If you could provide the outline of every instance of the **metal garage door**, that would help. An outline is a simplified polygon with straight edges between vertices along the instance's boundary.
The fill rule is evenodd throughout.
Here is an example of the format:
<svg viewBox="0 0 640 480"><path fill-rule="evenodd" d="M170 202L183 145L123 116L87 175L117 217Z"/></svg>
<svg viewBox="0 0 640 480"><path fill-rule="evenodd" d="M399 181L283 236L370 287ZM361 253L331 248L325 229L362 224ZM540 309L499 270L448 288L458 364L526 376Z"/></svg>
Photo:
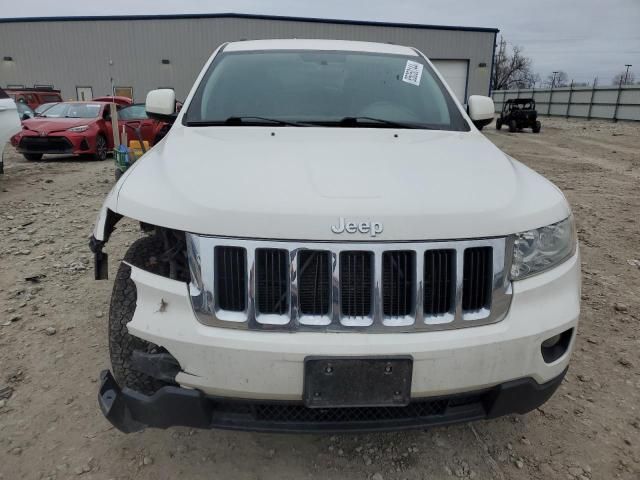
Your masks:
<svg viewBox="0 0 640 480"><path fill-rule="evenodd" d="M442 75L461 103L466 103L466 91L468 72L468 60L431 60L434 65Z"/></svg>

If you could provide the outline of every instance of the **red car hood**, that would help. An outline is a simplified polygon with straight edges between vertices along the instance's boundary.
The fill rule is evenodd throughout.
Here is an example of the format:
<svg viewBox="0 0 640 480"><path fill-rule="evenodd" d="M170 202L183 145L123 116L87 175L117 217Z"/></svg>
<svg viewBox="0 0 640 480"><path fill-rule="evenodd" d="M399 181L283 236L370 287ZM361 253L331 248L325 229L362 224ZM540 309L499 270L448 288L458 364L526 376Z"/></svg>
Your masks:
<svg viewBox="0 0 640 480"><path fill-rule="evenodd" d="M50 133L64 131L75 126L89 125L97 120L93 118L51 118L41 117L39 118L35 118L23 121L23 126L30 130L40 133Z"/></svg>

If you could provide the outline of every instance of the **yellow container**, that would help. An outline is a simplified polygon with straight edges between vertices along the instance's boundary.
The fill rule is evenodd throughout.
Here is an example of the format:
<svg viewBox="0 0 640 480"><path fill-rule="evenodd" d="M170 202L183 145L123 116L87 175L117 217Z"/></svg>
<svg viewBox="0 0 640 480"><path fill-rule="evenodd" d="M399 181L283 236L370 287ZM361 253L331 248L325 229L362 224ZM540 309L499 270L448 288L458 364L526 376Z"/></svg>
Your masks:
<svg viewBox="0 0 640 480"><path fill-rule="evenodd" d="M144 151L143 152L142 146L139 141L135 140L130 140L129 143L129 148L134 158L138 158L143 155ZM144 142L143 140L145 152L146 151L148 151L150 147L149 142L145 140Z"/></svg>

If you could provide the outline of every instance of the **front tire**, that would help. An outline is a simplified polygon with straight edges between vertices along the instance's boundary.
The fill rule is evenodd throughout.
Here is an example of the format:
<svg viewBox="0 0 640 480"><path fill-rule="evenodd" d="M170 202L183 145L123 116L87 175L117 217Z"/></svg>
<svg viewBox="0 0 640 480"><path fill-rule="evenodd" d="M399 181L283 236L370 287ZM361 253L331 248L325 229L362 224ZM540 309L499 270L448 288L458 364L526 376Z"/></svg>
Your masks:
<svg viewBox="0 0 640 480"><path fill-rule="evenodd" d="M118 270L112 292L109 315L109 351L114 376L120 386L128 387L145 394L151 394L167 384L134 369L131 359L134 350L152 353L159 351L159 346L128 334L127 324L132 320L136 308L137 294L136 286L130 277L131 269L124 261L152 273L167 274L165 265L159 261L164 251L163 240L155 235L139 239L130 246Z"/></svg>
<svg viewBox="0 0 640 480"><path fill-rule="evenodd" d="M509 132L514 133L517 131L517 124L516 120L511 120L509 123Z"/></svg>
<svg viewBox="0 0 640 480"><path fill-rule="evenodd" d="M102 161L106 160L108 151L107 141L103 134L99 134L96 138L96 150L94 155L97 160Z"/></svg>
<svg viewBox="0 0 640 480"><path fill-rule="evenodd" d="M43 155L44 154L30 153L25 153L23 155L26 160L33 161L38 161L42 159Z"/></svg>
<svg viewBox="0 0 640 480"><path fill-rule="evenodd" d="M537 120L532 128L533 133L539 133L541 130L541 122Z"/></svg>
<svg viewBox="0 0 640 480"><path fill-rule="evenodd" d="M501 130L502 125L502 121L499 117L496 121L495 126L497 130Z"/></svg>

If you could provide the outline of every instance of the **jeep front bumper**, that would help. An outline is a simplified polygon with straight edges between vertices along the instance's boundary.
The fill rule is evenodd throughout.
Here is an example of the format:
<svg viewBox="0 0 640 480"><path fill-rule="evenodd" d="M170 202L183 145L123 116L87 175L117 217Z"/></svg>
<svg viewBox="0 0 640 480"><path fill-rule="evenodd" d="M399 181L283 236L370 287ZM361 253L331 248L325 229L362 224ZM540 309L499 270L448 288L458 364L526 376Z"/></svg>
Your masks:
<svg viewBox="0 0 640 480"><path fill-rule="evenodd" d="M298 402L275 401L267 402L212 397L195 390L169 386L162 388L150 397L127 388L121 389L109 371L101 372L101 385L98 398L101 410L107 419L122 432L129 433L141 430L147 427L166 428L173 426L183 426L195 428L215 428L272 432L364 432L415 429L475 420L493 418L512 413L524 414L545 403L560 385L566 373L566 368L559 376L541 385L530 378L521 379L504 383L483 391L413 400L407 407L368 407L311 409Z"/></svg>

